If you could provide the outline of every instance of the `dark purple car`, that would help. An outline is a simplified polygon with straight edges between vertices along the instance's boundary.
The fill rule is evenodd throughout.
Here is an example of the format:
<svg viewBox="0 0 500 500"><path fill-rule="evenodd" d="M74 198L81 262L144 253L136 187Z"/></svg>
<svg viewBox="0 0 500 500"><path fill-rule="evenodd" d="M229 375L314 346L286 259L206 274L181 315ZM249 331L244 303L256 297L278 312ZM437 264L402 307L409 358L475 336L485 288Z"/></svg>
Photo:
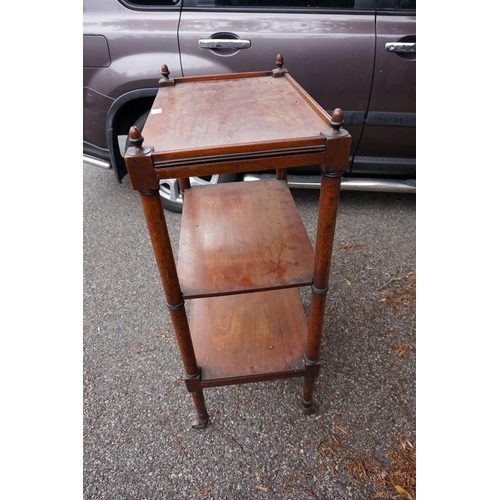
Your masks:
<svg viewBox="0 0 500 500"><path fill-rule="evenodd" d="M286 69L328 113L338 106L344 110L345 126L352 136L351 164L342 182L342 189L412 192L416 191L416 113L416 0L169 0L83 0L83 128L84 162L114 170L118 182L127 174L123 158L126 136L131 125L142 127L156 95L162 64L168 64L171 77L273 69L272 64L278 53L283 54ZM289 171L288 182L291 187L314 188L320 184L316 169L299 169ZM160 188L165 209L181 211L182 203L177 181L166 181ZM226 182L236 178L221 175L208 178L193 178L191 184ZM245 179L255 179L255 175L247 173Z"/></svg>

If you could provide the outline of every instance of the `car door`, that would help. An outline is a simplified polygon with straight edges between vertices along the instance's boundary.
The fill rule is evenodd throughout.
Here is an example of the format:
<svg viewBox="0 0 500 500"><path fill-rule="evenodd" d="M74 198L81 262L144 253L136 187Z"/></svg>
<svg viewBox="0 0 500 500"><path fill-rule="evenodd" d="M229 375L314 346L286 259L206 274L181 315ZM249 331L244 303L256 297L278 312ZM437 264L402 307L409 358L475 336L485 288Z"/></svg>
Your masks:
<svg viewBox="0 0 500 500"><path fill-rule="evenodd" d="M416 0L379 0L376 15L376 50L373 86L366 122L353 164L352 172L361 175L376 175L405 178L415 178L416 134Z"/></svg>
<svg viewBox="0 0 500 500"><path fill-rule="evenodd" d="M343 108L346 126L353 137L353 152L361 136L365 116L368 109L374 64L375 34L375 19L374 0L321 0L317 1L247 0L184 0L179 28L179 41L183 76L275 69L276 54L281 53L284 58L284 66L290 73L328 113L338 107Z"/></svg>
<svg viewBox="0 0 500 500"><path fill-rule="evenodd" d="M162 65L168 63L171 72L177 76L181 74L177 34L181 6L178 0L85 0L83 4L83 126L84 154L92 158L99 158L110 162L118 181L122 180L127 172L120 150L119 137L128 134L129 127L150 107L156 93Z"/></svg>

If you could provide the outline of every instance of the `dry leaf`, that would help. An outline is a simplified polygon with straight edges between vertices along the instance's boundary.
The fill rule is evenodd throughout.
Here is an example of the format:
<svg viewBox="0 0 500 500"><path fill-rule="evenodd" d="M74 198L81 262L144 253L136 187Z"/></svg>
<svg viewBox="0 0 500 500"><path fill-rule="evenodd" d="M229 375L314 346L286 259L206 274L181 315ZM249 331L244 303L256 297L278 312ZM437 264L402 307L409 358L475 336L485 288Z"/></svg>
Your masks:
<svg viewBox="0 0 500 500"><path fill-rule="evenodd" d="M397 485L393 485L394 487L398 492L398 493L406 495L409 500L413 500L413 499L410 493L408 492L403 488Z"/></svg>
<svg viewBox="0 0 500 500"><path fill-rule="evenodd" d="M268 488L257 486L256 488L259 490L266 492L268 491Z"/></svg>
<svg viewBox="0 0 500 500"><path fill-rule="evenodd" d="M350 280L346 279L345 282L347 286L351 286L352 284L352 282Z"/></svg>

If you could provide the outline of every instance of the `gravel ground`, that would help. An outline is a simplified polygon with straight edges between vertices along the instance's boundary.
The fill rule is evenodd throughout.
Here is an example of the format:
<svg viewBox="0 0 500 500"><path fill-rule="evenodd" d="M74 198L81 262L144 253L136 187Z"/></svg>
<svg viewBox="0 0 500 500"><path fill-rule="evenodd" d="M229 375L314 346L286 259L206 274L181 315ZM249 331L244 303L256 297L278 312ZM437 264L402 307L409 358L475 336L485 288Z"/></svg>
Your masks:
<svg viewBox="0 0 500 500"><path fill-rule="evenodd" d="M118 185L112 173L83 164L84 234L83 419L83 499L336 499L415 498L416 413L416 337L415 300L416 272L416 228L415 196L406 194L342 192L339 210L322 346L322 367L314 395L320 411L305 417L300 409L301 379L207 389L204 393L212 424L204 431L190 428L194 407L184 385L182 367L137 194L131 189L128 178ZM314 238L318 191L292 191L310 236ZM178 244L180 214L166 213L174 249ZM308 295L305 289L302 297L307 308Z"/></svg>

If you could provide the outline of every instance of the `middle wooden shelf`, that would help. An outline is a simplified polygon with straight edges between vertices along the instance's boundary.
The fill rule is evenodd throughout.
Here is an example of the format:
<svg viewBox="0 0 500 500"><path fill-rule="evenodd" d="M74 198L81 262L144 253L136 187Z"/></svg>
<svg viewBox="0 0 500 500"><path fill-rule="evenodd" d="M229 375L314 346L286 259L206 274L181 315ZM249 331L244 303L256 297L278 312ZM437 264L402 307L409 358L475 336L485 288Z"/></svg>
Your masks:
<svg viewBox="0 0 500 500"><path fill-rule="evenodd" d="M182 293L185 298L197 298L311 285L314 262L314 251L286 182L273 179L252 182L237 182L206 186L196 186L186 190L182 217L178 266L178 272Z"/></svg>

